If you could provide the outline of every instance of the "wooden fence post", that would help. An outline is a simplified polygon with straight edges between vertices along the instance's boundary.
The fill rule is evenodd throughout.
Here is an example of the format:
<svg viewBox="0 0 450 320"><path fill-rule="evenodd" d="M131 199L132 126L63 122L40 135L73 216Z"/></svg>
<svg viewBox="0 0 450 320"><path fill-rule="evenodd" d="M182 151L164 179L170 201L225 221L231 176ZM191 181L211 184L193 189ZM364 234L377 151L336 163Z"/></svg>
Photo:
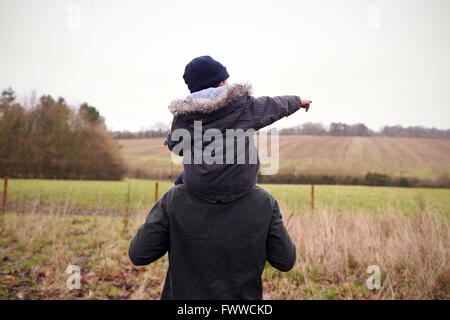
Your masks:
<svg viewBox="0 0 450 320"><path fill-rule="evenodd" d="M126 201L127 207L126 211L129 212L130 206L131 196L130 198L131 190L131 186L129 180L128 182L128 188Z"/></svg>
<svg viewBox="0 0 450 320"><path fill-rule="evenodd" d="M127 181L128 187L126 199L126 211L125 216L123 221L124 221L123 225L122 234L126 235L127 234L128 226L129 215L131 198L131 185L129 180Z"/></svg>
<svg viewBox="0 0 450 320"><path fill-rule="evenodd" d="M158 200L158 189L159 183L157 182L155 182L155 204Z"/></svg>
<svg viewBox="0 0 450 320"><path fill-rule="evenodd" d="M8 182L8 178L6 175L4 178L4 188L3 197L2 210L4 214L6 212L7 204L7 194Z"/></svg>
<svg viewBox="0 0 450 320"><path fill-rule="evenodd" d="M314 200L314 186L312 183L311 188L311 207L313 214L314 212L314 207L315 209Z"/></svg>

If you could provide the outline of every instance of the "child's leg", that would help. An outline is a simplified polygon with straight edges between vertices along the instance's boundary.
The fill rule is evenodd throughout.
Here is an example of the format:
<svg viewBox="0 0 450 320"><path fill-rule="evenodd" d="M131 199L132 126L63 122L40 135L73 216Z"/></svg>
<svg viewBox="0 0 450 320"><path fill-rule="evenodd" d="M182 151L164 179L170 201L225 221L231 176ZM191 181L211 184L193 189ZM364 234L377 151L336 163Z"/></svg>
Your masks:
<svg viewBox="0 0 450 320"><path fill-rule="evenodd" d="M175 183L173 184L177 185L179 184L183 184L183 173L181 173L175 181Z"/></svg>

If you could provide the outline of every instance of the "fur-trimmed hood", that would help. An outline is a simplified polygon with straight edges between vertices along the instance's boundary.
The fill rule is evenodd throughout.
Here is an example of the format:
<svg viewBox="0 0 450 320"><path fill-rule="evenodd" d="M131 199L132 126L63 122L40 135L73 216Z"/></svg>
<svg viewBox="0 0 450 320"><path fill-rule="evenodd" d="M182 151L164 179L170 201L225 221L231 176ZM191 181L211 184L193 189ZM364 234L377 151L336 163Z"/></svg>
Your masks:
<svg viewBox="0 0 450 320"><path fill-rule="evenodd" d="M202 95L195 95L197 92L184 99L178 99L171 102L169 106L169 109L174 116L178 116L193 113L211 113L227 105L233 101L244 95L252 95L252 88L250 84L246 83L240 83L238 84L234 84L229 86L218 95L211 97L202 97ZM205 89L199 92L207 90Z"/></svg>

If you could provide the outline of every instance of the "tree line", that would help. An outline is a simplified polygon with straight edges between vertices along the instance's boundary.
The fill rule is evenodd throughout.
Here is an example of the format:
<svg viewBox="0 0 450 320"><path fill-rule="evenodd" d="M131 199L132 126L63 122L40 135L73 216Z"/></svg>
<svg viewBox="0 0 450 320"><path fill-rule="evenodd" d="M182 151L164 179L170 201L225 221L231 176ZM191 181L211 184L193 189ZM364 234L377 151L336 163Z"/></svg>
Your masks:
<svg viewBox="0 0 450 320"><path fill-rule="evenodd" d="M401 125L391 126L384 126L378 131L374 131L370 129L365 125L361 123L354 124L336 123L332 122L327 129L322 123L312 123L308 122L294 127L281 129L280 131L280 135L305 135L328 136L372 136L395 137L405 137L428 138L443 138L447 139L450 138L450 129L444 130L433 128L428 128L420 126L402 127Z"/></svg>
<svg viewBox="0 0 450 320"><path fill-rule="evenodd" d="M370 136L393 137L405 137L428 138L442 138L446 139L450 138L450 129L444 130L419 126L403 127L400 125L382 127L379 131L375 131L369 128L365 125L361 123L354 124L336 123L332 122L328 128L321 123L314 123L308 122L297 126L281 129L279 135L303 135L326 136ZM166 126L163 124L159 123L152 128L135 132L125 131L114 131L114 139L132 139L155 138L165 138L168 134L170 126Z"/></svg>
<svg viewBox="0 0 450 320"><path fill-rule="evenodd" d="M127 130L123 131L116 131L113 133L114 137L114 139L135 139L156 138L166 138L170 130L166 127L161 126L157 126L154 128L148 129L135 132L131 132Z"/></svg>
<svg viewBox="0 0 450 320"><path fill-rule="evenodd" d="M29 106L25 107L17 101L14 91L10 88L3 91L0 98L0 176L6 176L24 178L88 179L116 180L122 177L125 172L125 168L121 157L118 143L114 140L112 134L108 131L102 118L96 108L86 103L81 104L78 108L71 108L62 97L55 99L49 95L43 95Z"/></svg>

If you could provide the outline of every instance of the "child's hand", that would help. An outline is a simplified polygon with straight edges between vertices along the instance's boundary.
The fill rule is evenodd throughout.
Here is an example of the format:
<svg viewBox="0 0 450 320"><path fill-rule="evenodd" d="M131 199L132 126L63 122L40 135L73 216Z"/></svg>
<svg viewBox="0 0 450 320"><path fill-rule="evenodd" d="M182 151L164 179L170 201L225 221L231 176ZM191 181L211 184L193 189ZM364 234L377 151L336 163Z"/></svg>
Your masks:
<svg viewBox="0 0 450 320"><path fill-rule="evenodd" d="M305 112L309 112L308 111L310 107L310 103L311 105L312 101L308 99L302 99L301 102L301 108L305 108L306 109Z"/></svg>

